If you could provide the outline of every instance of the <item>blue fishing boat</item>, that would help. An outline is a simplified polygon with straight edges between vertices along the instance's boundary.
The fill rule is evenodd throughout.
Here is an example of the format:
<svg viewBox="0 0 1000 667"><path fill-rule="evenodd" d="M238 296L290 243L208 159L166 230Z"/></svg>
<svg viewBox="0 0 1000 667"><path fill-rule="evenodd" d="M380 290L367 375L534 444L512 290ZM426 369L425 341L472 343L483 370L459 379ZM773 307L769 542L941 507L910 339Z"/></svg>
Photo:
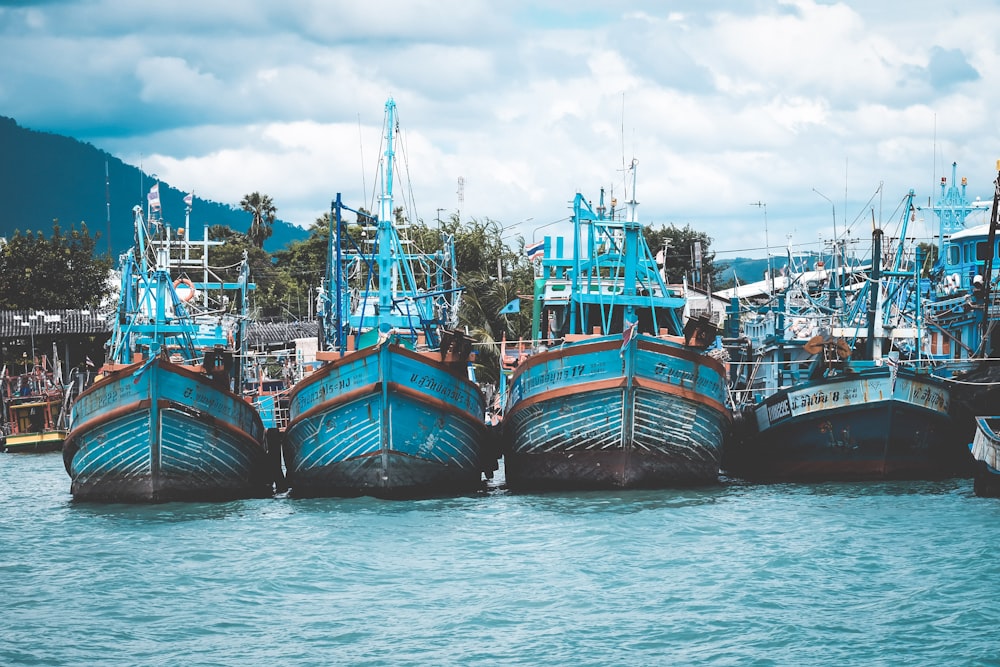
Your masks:
<svg viewBox="0 0 1000 667"><path fill-rule="evenodd" d="M975 420L976 429L972 442L968 445L972 457L975 462L973 475L974 485L974 493L981 497L1000 497L1000 416L977 416Z"/></svg>
<svg viewBox="0 0 1000 667"><path fill-rule="evenodd" d="M532 344L505 362L502 387L504 409L501 426L507 486L516 489L648 488L710 483L717 481L723 442L731 423L724 364L706 349L715 341L714 327L694 318L683 323L685 300L682 286L667 286L644 239L634 198L627 203L625 214L605 206L603 189L596 210L578 192L573 201L572 257L563 257L564 240L546 237L535 284ZM634 196L635 161L630 170Z"/></svg>
<svg viewBox="0 0 1000 667"><path fill-rule="evenodd" d="M976 416L993 413L1000 394L1000 366L996 361L1000 354L1000 293L996 285L997 256L997 217L1000 199L1000 161L992 201L970 201L966 193L967 183L965 178L956 184L957 165L953 164L951 182L942 176L940 197L930 209L938 218L938 257L923 293L928 333L927 353L936 363L935 373L947 381L952 392L952 412L956 427L966 442L974 436Z"/></svg>
<svg viewBox="0 0 1000 667"><path fill-rule="evenodd" d="M380 170L381 186L377 217L346 207L338 194L331 211L330 258L321 316L320 348L316 357L324 363L292 388L289 397L289 422L285 432L285 458L288 483L294 496L358 496L398 497L433 496L479 490L497 466L497 453L485 440L485 400L479 387L470 377L471 339L454 329L460 288L455 284L453 251L425 254L411 252L410 240L403 238L392 200L395 163L396 106L392 98L386 103L385 150ZM358 225L350 231L343 217L345 211L356 212Z"/></svg>
<svg viewBox="0 0 1000 667"><path fill-rule="evenodd" d="M162 220L153 234L138 205L134 210L137 246L122 257L120 291L107 358L94 384L79 395L72 407L70 430L62 452L74 499L84 500L142 502L259 497L272 493L262 420L253 405L232 390L245 351L246 299L250 284L245 256L236 281L228 282L214 274L208 262L209 247L222 242L209 241L207 225L203 242L189 243L188 224L176 234ZM199 280L171 275L171 270L200 272Z"/></svg>
<svg viewBox="0 0 1000 667"><path fill-rule="evenodd" d="M923 288L927 331L926 353L945 371L963 372L969 370L982 358L993 356L1000 348L1000 332L988 325L1000 316L998 304L992 302L987 309L987 302L996 300L997 296L992 280L996 267L996 241L995 228L997 196L1000 186L995 187L994 205L982 200L970 201L966 193L967 181L962 177L960 185L956 183L957 165L953 163L951 181L942 176L940 197L930 209L938 219L938 258Z"/></svg>
<svg viewBox="0 0 1000 667"><path fill-rule="evenodd" d="M892 260L883 271L882 229L874 229L870 275L855 295L843 291L838 298L813 299L796 311L786 310L787 304L800 303L791 292L778 300L782 323L778 331L750 343L760 354L745 383L751 403L738 424L733 444L727 448L725 467L728 474L752 479L842 479L935 478L955 473L960 461L952 440L949 391L943 380L933 375L930 360L923 356L922 302L915 290L922 264L919 254L905 254L906 222L912 215L912 190L904 202L905 215L899 246L886 254ZM786 325L797 321L814 334L806 341L796 340Z"/></svg>

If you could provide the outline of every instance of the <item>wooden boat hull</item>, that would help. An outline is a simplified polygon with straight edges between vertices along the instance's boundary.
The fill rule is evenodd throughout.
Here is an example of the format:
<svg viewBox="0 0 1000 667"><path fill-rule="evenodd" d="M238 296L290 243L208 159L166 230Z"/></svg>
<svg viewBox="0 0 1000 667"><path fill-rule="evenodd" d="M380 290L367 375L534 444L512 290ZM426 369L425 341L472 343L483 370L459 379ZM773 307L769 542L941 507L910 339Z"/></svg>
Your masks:
<svg viewBox="0 0 1000 667"><path fill-rule="evenodd" d="M953 440L947 387L936 378L900 368L895 380L888 365L834 377L808 381L789 389L781 390L754 407L747 419L746 431L727 453L726 470L730 475L755 479L808 480L931 479L953 475L960 463Z"/></svg>
<svg viewBox="0 0 1000 667"><path fill-rule="evenodd" d="M430 496L473 491L484 487L483 474L490 475L497 465L497 454L485 437L485 401L477 386L431 358L393 344L384 344L348 354L323 366L292 389L289 404L290 421L285 433L285 456L288 483L292 494L299 497L368 495L386 497Z"/></svg>
<svg viewBox="0 0 1000 667"><path fill-rule="evenodd" d="M209 500L267 496L272 492L262 422L252 406L224 388L215 385L205 376L159 358L144 364L136 364L114 372L82 393L73 405L71 429L63 450L64 464L72 480L71 491L75 499L123 502L155 502L177 500Z"/></svg>
<svg viewBox="0 0 1000 667"><path fill-rule="evenodd" d="M3 441L3 451L10 453L28 452L32 453L53 452L61 450L67 434L66 429L55 429L34 433L28 433L8 434Z"/></svg>
<svg viewBox="0 0 1000 667"><path fill-rule="evenodd" d="M1000 417L994 416L977 416L975 420L976 430L973 440L969 445L969 449L974 462L974 493L981 497L1000 497L1000 434Z"/></svg>
<svg viewBox="0 0 1000 667"><path fill-rule="evenodd" d="M723 442L730 425L730 413L725 403L724 367L716 360L669 341L641 335L623 348L621 336L611 336L537 353L515 371L503 423L503 448L507 485L515 489L650 488L712 483L718 479Z"/></svg>

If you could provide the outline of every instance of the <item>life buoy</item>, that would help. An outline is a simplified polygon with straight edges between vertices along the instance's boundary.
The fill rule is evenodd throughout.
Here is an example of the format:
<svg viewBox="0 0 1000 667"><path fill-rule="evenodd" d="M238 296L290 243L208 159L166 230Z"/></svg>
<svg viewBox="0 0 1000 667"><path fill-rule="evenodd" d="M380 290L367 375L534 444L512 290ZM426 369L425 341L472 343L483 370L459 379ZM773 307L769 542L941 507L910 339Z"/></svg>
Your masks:
<svg viewBox="0 0 1000 667"><path fill-rule="evenodd" d="M173 286L176 292L178 286L183 285L187 287L187 293L182 295L183 294L177 293L182 302L188 302L194 297L196 290L192 281L186 278L180 278L174 281Z"/></svg>

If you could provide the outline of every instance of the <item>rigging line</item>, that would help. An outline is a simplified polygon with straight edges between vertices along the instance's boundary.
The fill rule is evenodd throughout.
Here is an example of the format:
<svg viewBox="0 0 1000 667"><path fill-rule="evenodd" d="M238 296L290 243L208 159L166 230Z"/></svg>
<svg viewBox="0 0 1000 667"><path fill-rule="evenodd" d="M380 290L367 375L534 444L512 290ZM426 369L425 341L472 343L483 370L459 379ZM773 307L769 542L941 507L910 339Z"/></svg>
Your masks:
<svg viewBox="0 0 1000 667"><path fill-rule="evenodd" d="M882 183L873 193L869 200L864 204L863 209L850 224L846 226L849 233L856 223L857 223L863 219L866 223L868 220L867 216L868 210L872 203L879 194L882 188ZM846 221L846 212L845 214L845 223Z"/></svg>
<svg viewBox="0 0 1000 667"><path fill-rule="evenodd" d="M376 164L377 168L377 174L381 174L381 166L385 159L384 150L386 139L386 134L385 130L387 126L388 112L386 112L383 122L379 145L378 153L379 157ZM369 213L374 217L378 215L379 208L376 205L376 191L379 187L378 183L380 176L377 175L373 185L369 202Z"/></svg>
<svg viewBox="0 0 1000 667"><path fill-rule="evenodd" d="M209 265L208 269L214 272L222 271L234 268L242 265L242 259L232 264L223 266Z"/></svg>
<svg viewBox="0 0 1000 667"><path fill-rule="evenodd" d="M396 133L396 170L397 181L405 186L399 197L404 211L412 211L410 222L417 218L416 207L416 201L413 195L413 182L410 178L410 154L406 147L406 139L403 135L403 125L399 119L399 109L396 109L396 126L391 131Z"/></svg>
<svg viewBox="0 0 1000 667"><path fill-rule="evenodd" d="M397 138L400 148L399 152L402 158L402 166L398 174L401 182L405 182L406 186L403 197L404 205L404 209L411 212L411 218L408 222L412 223L420 219L416 207L416 200L413 191L413 184L410 175L407 145L399 118L399 113L397 109L396 124L396 128Z"/></svg>

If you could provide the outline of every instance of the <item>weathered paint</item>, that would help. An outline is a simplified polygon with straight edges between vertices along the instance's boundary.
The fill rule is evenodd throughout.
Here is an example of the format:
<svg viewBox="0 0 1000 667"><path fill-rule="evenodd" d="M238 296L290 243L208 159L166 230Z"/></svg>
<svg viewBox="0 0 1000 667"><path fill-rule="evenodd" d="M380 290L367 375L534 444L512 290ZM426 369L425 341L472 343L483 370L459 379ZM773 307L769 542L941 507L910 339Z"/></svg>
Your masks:
<svg viewBox="0 0 1000 667"><path fill-rule="evenodd" d="M802 479L934 478L950 474L961 463L953 445L948 390L940 380L901 367L894 378L890 368L874 366L851 374L808 382L792 390L781 390L755 407L746 432L727 452L726 470L733 475L757 478Z"/></svg>
<svg viewBox="0 0 1000 667"><path fill-rule="evenodd" d="M637 336L623 349L620 335L573 343L556 350L537 353L515 373L503 425L503 446L508 486L515 487L599 488L679 485L710 482L717 478L723 441L729 428L730 414L725 405L724 369L715 359L695 353L677 343L648 336Z"/></svg>
<svg viewBox="0 0 1000 667"><path fill-rule="evenodd" d="M73 497L85 500L155 501L183 499L247 497L265 495L271 488L262 421L252 406L227 390L215 386L203 376L157 358L143 368L138 364L119 370L82 393L73 406L71 431L63 451L64 463L71 478Z"/></svg>
<svg viewBox="0 0 1000 667"><path fill-rule="evenodd" d="M496 467L496 454L485 439L485 402L477 386L430 357L396 345L385 344L349 354L324 366L294 388L290 396L290 421L285 434L289 484L294 495L431 495L482 488L483 473L490 474Z"/></svg>

